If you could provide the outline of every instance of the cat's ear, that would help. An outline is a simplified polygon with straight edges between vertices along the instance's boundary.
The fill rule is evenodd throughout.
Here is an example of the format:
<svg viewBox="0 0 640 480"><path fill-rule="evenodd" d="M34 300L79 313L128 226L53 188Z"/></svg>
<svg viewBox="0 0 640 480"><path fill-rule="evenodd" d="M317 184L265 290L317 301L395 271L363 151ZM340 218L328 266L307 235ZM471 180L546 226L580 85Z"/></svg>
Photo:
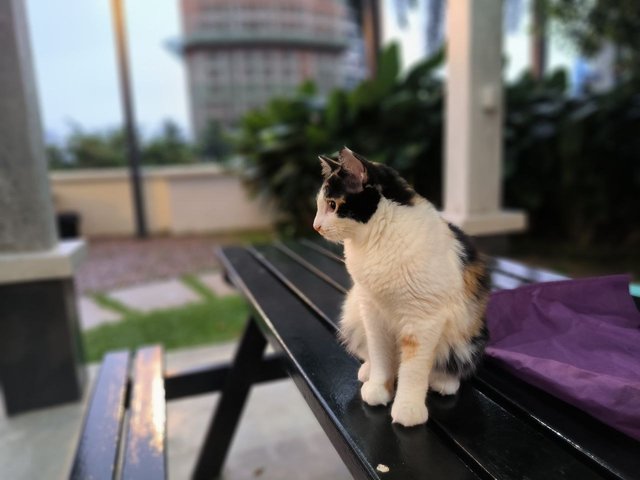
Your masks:
<svg viewBox="0 0 640 480"><path fill-rule="evenodd" d="M347 147L345 146L339 152L340 165L349 175L349 179L350 189L358 192L362 191L368 179L366 166L362 160Z"/></svg>
<svg viewBox="0 0 640 480"><path fill-rule="evenodd" d="M318 157L320 161L322 169L322 175L325 179L329 177L333 171L337 170L340 166L340 164L334 160L328 157L323 155L319 155Z"/></svg>

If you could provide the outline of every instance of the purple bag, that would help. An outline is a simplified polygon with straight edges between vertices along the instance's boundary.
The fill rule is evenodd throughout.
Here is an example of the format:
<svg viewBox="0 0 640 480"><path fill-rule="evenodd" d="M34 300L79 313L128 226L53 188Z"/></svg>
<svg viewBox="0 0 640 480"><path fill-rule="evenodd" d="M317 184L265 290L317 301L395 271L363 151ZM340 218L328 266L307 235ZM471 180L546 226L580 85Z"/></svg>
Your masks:
<svg viewBox="0 0 640 480"><path fill-rule="evenodd" d="M631 277L625 275L612 276L533 284L511 290L504 290L492 294L486 315L491 339L486 353L519 378L579 408L605 423L640 441L640 315L629 293L628 286Z"/></svg>

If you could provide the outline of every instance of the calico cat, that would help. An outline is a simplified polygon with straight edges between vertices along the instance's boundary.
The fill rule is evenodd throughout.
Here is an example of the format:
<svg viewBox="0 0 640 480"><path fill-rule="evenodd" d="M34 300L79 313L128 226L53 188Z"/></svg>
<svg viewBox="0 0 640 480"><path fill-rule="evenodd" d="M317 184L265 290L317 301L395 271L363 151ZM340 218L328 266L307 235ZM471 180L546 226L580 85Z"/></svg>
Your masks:
<svg viewBox="0 0 640 480"><path fill-rule="evenodd" d="M346 266L354 282L343 305L340 336L347 349L363 361L357 377L362 383L361 396L368 405L386 405L392 400L397 378L397 389L391 412L393 422L409 427L427 422L428 413L425 401L428 388L445 395L456 394L462 378L471 376L483 354L488 337L484 316L490 288L490 279L485 260L476 250L468 237L457 227L444 221L431 203L419 195L390 167L372 162L345 147L339 153L338 160L320 155L324 182L317 196L317 212L313 226L327 240L343 243Z"/></svg>

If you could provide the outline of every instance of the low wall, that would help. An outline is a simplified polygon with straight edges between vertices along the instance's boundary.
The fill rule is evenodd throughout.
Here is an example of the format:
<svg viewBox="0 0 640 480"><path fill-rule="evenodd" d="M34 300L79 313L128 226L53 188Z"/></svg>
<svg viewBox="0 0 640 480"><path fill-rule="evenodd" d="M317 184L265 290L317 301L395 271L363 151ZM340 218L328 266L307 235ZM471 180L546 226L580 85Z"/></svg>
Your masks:
<svg viewBox="0 0 640 480"><path fill-rule="evenodd" d="M149 231L155 234L179 234L232 231L269 228L273 223L273 213L258 201L250 198L237 175L226 171L216 165L194 165L190 166L145 168L143 172L144 197ZM81 216L81 228L83 236L113 236L134 234L135 228L129 173L127 169L96 169L58 172L51 172L50 177L56 211L77 211Z"/></svg>

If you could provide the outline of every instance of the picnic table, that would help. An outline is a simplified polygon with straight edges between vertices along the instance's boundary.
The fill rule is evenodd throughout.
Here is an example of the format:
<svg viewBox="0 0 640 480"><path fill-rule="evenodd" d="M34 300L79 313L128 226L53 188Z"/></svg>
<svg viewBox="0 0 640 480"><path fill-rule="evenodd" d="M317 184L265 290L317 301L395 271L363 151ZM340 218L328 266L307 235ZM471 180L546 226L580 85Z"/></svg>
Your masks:
<svg viewBox="0 0 640 480"><path fill-rule="evenodd" d="M351 283L343 261L340 247L320 241L300 240L252 247L225 247L217 252L229 279L250 303L251 315L233 363L184 372L162 373L160 348L143 350L135 364L132 387L122 389L122 397L131 396L124 408L131 408L130 421L143 422L125 429L124 478L163 478L166 474L164 467L164 429L143 441L131 438L154 430L140 425L162 426L157 411L165 408L163 401L221 389L222 396L208 430L193 476L196 480L219 476L252 383L290 376L354 478L359 479L473 479L640 478L640 445L634 440L560 400L520 380L487 359L474 378L464 382L456 396L442 396L432 393L428 395L429 420L426 425L410 428L392 424L389 407L370 407L362 402L357 374L360 362L348 354L335 338L342 300ZM566 277L503 259L492 259L492 289L509 289L528 283L560 280ZM106 393L97 393L101 385L99 378L76 457L72 478L89 478L95 460L89 458L100 439L95 430L93 440L86 435L103 418L104 406L92 410L94 404L104 400ZM108 458L115 470L118 460L118 440L110 436ZM135 378L143 378L152 374L164 387L164 399L157 389L158 382L147 378L140 389ZM147 449L150 444L157 450L147 457L134 449ZM155 384L156 399L141 393ZM126 368L121 357L118 375L126 377ZM269 356L264 355L268 343L277 352ZM112 409L124 409L114 400ZM143 474L157 467L153 476Z"/></svg>

